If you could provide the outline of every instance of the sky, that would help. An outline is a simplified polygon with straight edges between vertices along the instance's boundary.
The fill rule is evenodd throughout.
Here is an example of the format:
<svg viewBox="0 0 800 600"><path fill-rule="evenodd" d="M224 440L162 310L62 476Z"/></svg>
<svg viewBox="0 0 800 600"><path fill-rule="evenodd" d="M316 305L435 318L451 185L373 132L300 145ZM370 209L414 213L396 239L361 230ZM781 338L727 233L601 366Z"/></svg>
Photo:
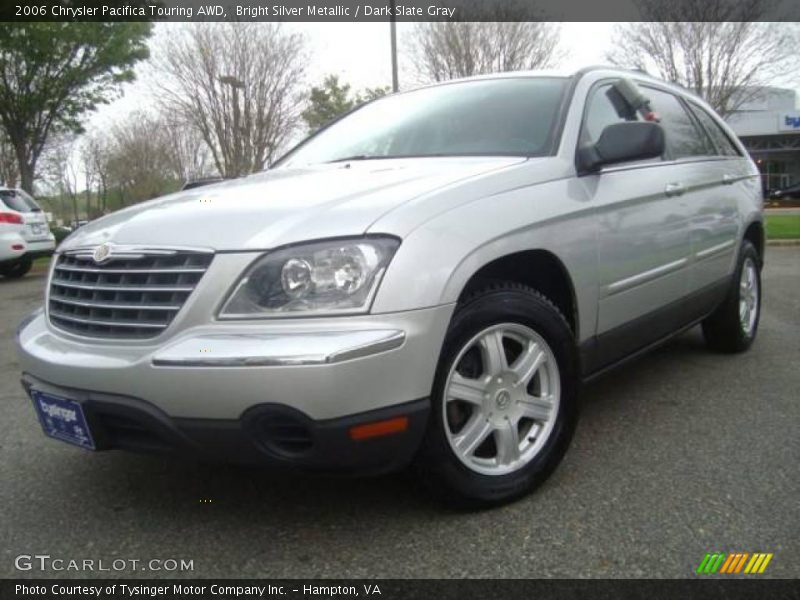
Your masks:
<svg viewBox="0 0 800 600"><path fill-rule="evenodd" d="M307 68L307 82L309 86L319 83L329 74L339 75L340 81L350 84L354 90L368 87L391 86L390 23L289 23L286 27L304 34L307 38L310 59ZM609 50L613 23L572 23L561 24L560 44L565 56L559 67L576 70L584 66L606 63L605 54ZM151 74L146 63L137 68L137 81L124 87L122 97L108 105L103 106L85 121L89 129L103 129L125 115L152 103L149 81ZM398 49L400 69L399 77L401 89L410 89L416 86L407 55L404 51L405 41L414 24L410 23L398 23ZM177 23L156 24L152 40L157 44L160 37L170 34L172 28L182 26Z"/></svg>

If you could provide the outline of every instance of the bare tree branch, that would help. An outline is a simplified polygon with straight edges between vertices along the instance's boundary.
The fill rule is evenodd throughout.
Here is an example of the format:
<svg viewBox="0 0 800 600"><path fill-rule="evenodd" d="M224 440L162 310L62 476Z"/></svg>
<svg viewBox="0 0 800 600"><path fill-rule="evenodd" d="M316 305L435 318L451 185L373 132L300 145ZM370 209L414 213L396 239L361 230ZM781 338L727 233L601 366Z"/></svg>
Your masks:
<svg viewBox="0 0 800 600"><path fill-rule="evenodd" d="M430 22L417 24L413 34L411 49L411 56L424 81L440 81L486 73L546 68L554 66L561 58L558 46L559 27L553 23L535 22Z"/></svg>
<svg viewBox="0 0 800 600"><path fill-rule="evenodd" d="M665 79L679 84L703 97L722 116L729 115L758 94L761 87L776 84L799 67L798 24L759 22L773 7L771 0L745 0L741 2L726 0L711 0L700 2L693 0L672 0L668 3L657 0L637 0L641 15L648 22L626 23L615 28L614 50L607 56L611 62L620 66L654 72Z"/></svg>
<svg viewBox="0 0 800 600"><path fill-rule="evenodd" d="M225 177L235 177L264 169L288 138L298 123L300 88L304 76L305 42L301 35L284 33L281 25L270 23L194 23L170 36L155 54L154 60L159 76L155 84L165 110L198 130L209 147L217 170Z"/></svg>

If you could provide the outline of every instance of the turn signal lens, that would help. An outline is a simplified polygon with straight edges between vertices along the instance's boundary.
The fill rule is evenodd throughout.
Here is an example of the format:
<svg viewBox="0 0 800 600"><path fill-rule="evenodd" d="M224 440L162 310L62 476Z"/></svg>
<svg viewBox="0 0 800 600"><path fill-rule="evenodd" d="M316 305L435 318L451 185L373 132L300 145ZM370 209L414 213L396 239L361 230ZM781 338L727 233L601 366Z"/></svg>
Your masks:
<svg viewBox="0 0 800 600"><path fill-rule="evenodd" d="M399 417L352 427L349 432L351 439L356 441L404 432L408 429L409 421L408 417Z"/></svg>

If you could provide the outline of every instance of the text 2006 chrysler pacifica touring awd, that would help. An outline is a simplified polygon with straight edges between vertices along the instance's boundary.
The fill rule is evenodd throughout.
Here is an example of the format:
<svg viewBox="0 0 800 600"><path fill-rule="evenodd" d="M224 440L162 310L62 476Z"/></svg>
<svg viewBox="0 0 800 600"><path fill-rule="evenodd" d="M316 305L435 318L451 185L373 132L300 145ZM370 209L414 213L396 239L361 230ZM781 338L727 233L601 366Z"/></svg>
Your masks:
<svg viewBox="0 0 800 600"><path fill-rule="evenodd" d="M304 141L265 173L164 197L123 210L82 227L59 247L49 278L45 309L28 317L17 333L24 382L46 434L88 448L190 452L204 458L353 472L381 472L413 463L428 483L452 499L482 504L502 502L527 492L545 479L564 455L576 424L580 383L698 322L712 348L732 352L748 349L758 329L763 237L759 173L736 138L705 103L683 90L637 73L595 67L571 75L547 72L504 74L447 83L387 97L363 106Z"/></svg>

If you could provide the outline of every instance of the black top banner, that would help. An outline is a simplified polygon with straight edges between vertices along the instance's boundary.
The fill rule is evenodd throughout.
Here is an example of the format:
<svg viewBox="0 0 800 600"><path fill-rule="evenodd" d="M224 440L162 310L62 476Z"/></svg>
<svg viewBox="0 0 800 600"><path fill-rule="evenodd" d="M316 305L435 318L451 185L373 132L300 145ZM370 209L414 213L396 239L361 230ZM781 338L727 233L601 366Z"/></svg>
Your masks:
<svg viewBox="0 0 800 600"><path fill-rule="evenodd" d="M465 0L127 0L63 0L19 1L9 0L0 10L3 21L270 21L305 22L451 21L455 22L480 21L632 22L637 21L693 21L697 22L798 21L796 0L668 0Z"/></svg>

